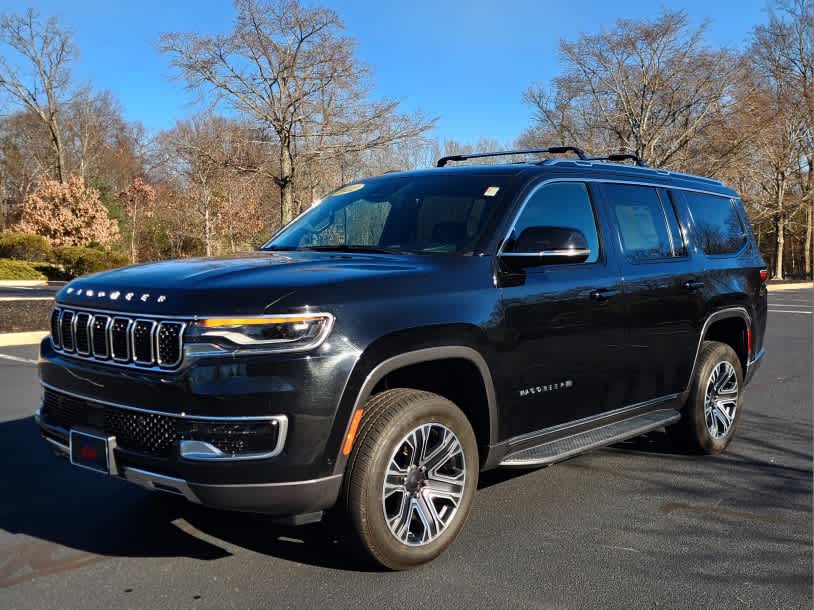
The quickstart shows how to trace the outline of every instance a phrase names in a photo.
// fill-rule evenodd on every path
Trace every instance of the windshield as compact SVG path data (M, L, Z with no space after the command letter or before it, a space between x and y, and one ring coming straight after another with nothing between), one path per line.
M468 175L464 176L444 175L387 176L345 186L328 195L262 247L266 250L324 250L411 253L435 253L462 254L471 252L508 189L508 177L504 175Z

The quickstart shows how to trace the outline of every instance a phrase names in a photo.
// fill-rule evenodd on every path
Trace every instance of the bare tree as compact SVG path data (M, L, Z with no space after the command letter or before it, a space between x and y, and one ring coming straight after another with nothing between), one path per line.
M0 43L18 55L17 62L5 54L0 54L0 88L39 118L48 130L53 148L56 176L61 183L65 183L68 176L65 165L65 152L59 114L70 85L69 63L76 55L71 33L61 28L55 17L43 22L35 11L29 10L23 15L0 15Z
M760 79L756 86L763 98L766 115L756 130L760 134L759 141L763 163L772 172L762 183L771 198L775 237L774 274L775 278L783 278L787 226L794 214L806 210L805 274L811 274L812 207L814 202L810 171L814 162L814 2L810 0L785 0L778 3L770 15L769 22L755 28L751 50L752 63Z
M208 36L191 33L169 33L161 36L161 50L168 54L190 88L214 93L238 113L252 119L257 125L256 140L266 143L277 154L261 166L242 168L263 173L279 186L282 221L287 224L300 210L295 198L295 182L304 164L310 161L383 146L420 135L433 125L421 117L397 114L398 102L390 100L369 102L368 69L354 58L355 42L339 34L343 25L334 11L321 7L305 7L297 0L235 0L237 14L231 31L225 35Z
M156 197L156 190L141 178L135 178L125 190L119 193L119 200L125 209L130 225L130 260L134 263L139 262L139 239L144 218L150 218L154 212L153 207Z
M534 109L536 127L560 142L579 143L585 147L630 150L653 166L675 166L680 164L680 156L694 140L723 121L726 114L732 110L731 90L740 63L738 57L724 50L709 50L702 45L706 24L694 29L690 28L686 12L664 12L654 21L618 20L614 29L591 35L585 34L574 41L561 41L560 50L565 62L565 72L553 80L550 88L536 83L525 92L524 98Z

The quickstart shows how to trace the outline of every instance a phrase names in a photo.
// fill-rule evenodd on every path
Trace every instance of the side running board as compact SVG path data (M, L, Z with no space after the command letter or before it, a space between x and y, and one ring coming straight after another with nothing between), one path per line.
M589 450L625 440L673 423L679 420L681 416L679 412L673 409L662 409L645 413L623 420L554 440L507 455L499 465L505 467L530 467L554 463Z

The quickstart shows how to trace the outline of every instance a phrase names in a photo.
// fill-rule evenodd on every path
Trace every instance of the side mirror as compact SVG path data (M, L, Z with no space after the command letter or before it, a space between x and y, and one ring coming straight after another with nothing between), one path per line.
M537 266L547 264L563 264L584 262L591 254L585 235L578 229L563 227L527 227L507 250L501 252L501 259L511 268Z

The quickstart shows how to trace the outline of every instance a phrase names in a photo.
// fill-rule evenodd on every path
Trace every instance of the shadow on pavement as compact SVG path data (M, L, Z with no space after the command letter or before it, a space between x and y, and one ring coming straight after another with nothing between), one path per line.
M31 418L0 422L0 446L8 457L3 466L6 492L0 506L0 529L34 539L0 549L0 588L37 575L73 569L105 557L187 557L202 560L215 560L230 556L234 546L290 561L342 570L365 571L374 569L358 557L335 517L325 523L296 527L282 526L268 517L206 509L169 495L153 494L128 483L75 468L49 451ZM649 496L669 499L657 510L662 516L646 534L670 545L677 535L688 542L718 538L738 523L748 526L756 551L768 554L767 548L778 549L770 559L782 565L783 552L799 561L799 538L800 514L809 514L812 491L810 424L750 413L731 448L722 456L684 456L677 451L663 432L655 432L564 463L575 477L582 469L611 478L631 479L647 486ZM483 473L479 488L489 488L535 471L502 470ZM718 554L688 554L698 569L713 571ZM630 454L651 455L658 465L637 459ZM763 454L778 456L779 460L763 459ZM546 496L543 486L532 494ZM782 574L773 572L770 578L782 578Z
M0 529L35 539L0 548L0 588L39 574L68 570L105 557L187 557L202 560L214 560L230 556L229 545L236 545L261 553L308 564L359 571L369 569L353 557L334 534L335 527L328 523L296 527L284 526L265 516L221 511L200 507L168 494L152 493L124 481L79 469L51 452L40 436L35 422L30 418L0 422L0 446L10 459L3 466L4 499L0 503Z

